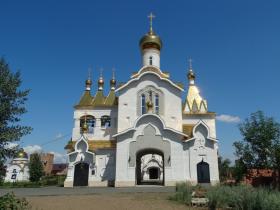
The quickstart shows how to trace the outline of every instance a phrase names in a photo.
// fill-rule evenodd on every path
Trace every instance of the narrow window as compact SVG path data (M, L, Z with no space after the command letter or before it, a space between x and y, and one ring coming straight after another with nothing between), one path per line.
M155 113L158 114L159 114L159 97L156 93L155 98Z
M106 128L111 127L111 120L110 116L105 115L101 117L101 126L102 128Z
M146 101L145 96L143 93L141 96L141 113L144 114L146 113Z
M151 55L149 58L149 64L152 65L153 65L153 60L151 59L153 59Z

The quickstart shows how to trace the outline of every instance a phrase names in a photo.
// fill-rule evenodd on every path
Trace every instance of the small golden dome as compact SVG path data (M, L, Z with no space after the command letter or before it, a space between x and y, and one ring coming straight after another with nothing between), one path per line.
M103 77L100 77L98 81L98 85L103 85L104 83Z
M152 31L149 32L142 37L139 43L139 45L142 50L148 48L155 48L159 50L161 50L162 46L162 42L159 36L157 35Z
M188 75L187 75L189 80L195 80L195 75L192 69L190 69L188 73Z
M116 84L116 80L115 79L111 79L110 81L110 85L113 86L117 85Z
M92 81L89 79L88 78L85 82L86 86L91 86L92 85Z
M23 149L20 149L16 155L15 158L28 158L28 154L26 152L25 153Z

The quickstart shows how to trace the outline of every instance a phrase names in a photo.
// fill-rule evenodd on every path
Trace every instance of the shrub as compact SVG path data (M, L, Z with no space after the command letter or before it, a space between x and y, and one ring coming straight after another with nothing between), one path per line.
M228 207L228 203L230 202L231 192L231 188L227 186L216 186L208 189L206 196L208 199L208 203L209 209L214 210L217 208L224 208Z
M216 187L211 187L207 193L207 197L209 201L208 205L209 209L214 210L218 208L231 208L235 210L280 210L280 192L271 191L261 188L254 188L250 186L237 186L233 187L223 186L218 186Z
M46 176L42 177L42 179L40 181L41 186L63 186L66 176L64 175L52 175L50 176Z
M21 188L36 187L40 187L40 184L37 182L21 181L17 181L19 182L5 182L1 184L1 187L4 188Z
M192 187L190 183L181 182L176 184L176 192L174 196L170 197L171 200L174 200L189 205L191 204L192 194L194 188Z
M18 198L12 193L8 193L0 197L0 209L9 210L27 210L31 209L31 207L25 198Z

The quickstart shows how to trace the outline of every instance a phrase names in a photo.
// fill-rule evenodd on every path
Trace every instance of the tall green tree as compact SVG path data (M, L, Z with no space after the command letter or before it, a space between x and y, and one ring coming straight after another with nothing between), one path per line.
M9 147L9 143L16 142L20 140L22 136L29 134L32 130L31 127L27 126L20 125L20 116L26 112L25 104L29 91L30 90L20 90L21 83L20 72L18 71L14 73L11 71L9 66L3 58L0 58L0 166L4 167L4 163L7 158L12 157L15 153L17 149L16 147ZM4 172L3 168L0 168L0 172ZM1 173L0 176L1 179Z
M229 177L230 179L231 169L231 165L230 167L231 162L228 158L224 159L220 156L219 155L218 162L219 172L220 180L222 181L226 181Z
M245 121L239 125L239 129L243 137L243 141L234 142L235 152L236 157L237 155L237 161L240 166L242 166L244 172L248 169L272 169L280 173L280 123L276 122L274 118L265 116L262 111L258 111L251 114L249 118L245 119ZM278 175L278 186L280 186L280 180Z
M38 182L43 175L43 165L40 158L40 154L36 153L35 153L31 155L30 154L29 171L30 177L30 181L34 182Z

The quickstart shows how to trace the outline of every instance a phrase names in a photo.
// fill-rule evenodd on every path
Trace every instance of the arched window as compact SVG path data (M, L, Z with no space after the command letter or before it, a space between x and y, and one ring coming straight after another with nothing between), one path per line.
M111 120L110 116L106 115L105 115L101 117L101 126L102 128L106 128L111 127Z
M153 57L151 55L149 58L149 65L153 65Z
M141 113L144 114L146 113L146 99L144 94L142 94L141 97Z
M86 123L88 127L88 131L89 133L93 133L93 129L95 126L96 121L95 117L90 115L85 115L87 116L82 116L80 119L80 127L82 128L85 122L86 122Z
M158 114L159 114L159 96L157 93L155 96L155 113Z

